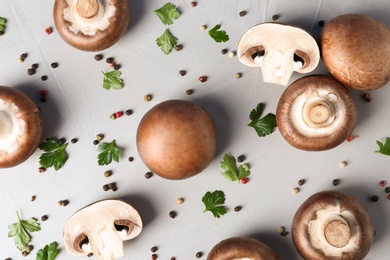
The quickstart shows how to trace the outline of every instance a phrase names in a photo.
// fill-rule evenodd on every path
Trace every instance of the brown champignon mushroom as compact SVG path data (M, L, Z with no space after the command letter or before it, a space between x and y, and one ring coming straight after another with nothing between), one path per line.
M372 18L364 15L356 14L346 14L337 17L328 22L321 33L321 46L322 56L324 64L331 74L343 84L355 89L367 91L377 89L385 85L390 79L390 30L384 25Z
M32 100L25 94L17 89L5 86L0 86L0 168L8 168L20 164L29 158L36 150L41 140L42 134L42 123L40 110Z
M237 52L239 60L245 65L251 67L262 67L263 81L282 85L286 86L293 72L306 73L313 71L317 66L319 62L320 56L318 45L312 36L303 29L288 24L272 23L262 23L251 28L243 35L239 43Z
M111 46L119 40L126 30L129 22L129 8L128 1L122 0L55 0L53 13L55 25L60 35L67 43L76 48L85 51L98 51L103 50Z
M323 191L313 195L304 202L298 209L293 219L292 226L292 237L295 247L304 259L329 260L329 259L336 260L362 260L368 253L374 240L374 228L370 217L364 205L356 198L348 194L338 191Z
M191 177L203 171L211 162L215 156L216 150L216 130L214 122L205 110L191 101L179 100L168 100L155 106L146 113L140 122L138 127L136 139L138 152L141 158L148 168L163 178L174 180L179 180Z
M123 256L123 241L132 239L139 235L142 230L142 221L140 216L136 209L126 202L121 200L113 199L108 199L93 203L81 209L72 215L66 224L63 230L63 236L64 244L68 252L74 256L86 256L92 252L99 260L111 260Z
M331 77L320 75L311 75L299 79L294 82L285 90L280 99L277 107L276 116L277 126L285 140L293 146L300 149L310 151L318 151L327 150L335 147L345 141L353 130L357 120L357 110L353 99L346 87Z
M214 246L208 255L207 260L231 260L235 259L250 260L277 260L278 258L274 251L267 245L260 241L252 238L244 237L234 237L223 240Z

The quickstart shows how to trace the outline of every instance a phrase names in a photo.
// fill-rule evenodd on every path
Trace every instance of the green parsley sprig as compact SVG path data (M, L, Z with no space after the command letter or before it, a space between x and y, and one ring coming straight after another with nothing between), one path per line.
M213 215L216 218L220 218L220 216L225 214L228 212L227 211L224 205L225 201L225 196L224 192L220 190L217 190L213 192L208 192L202 197L202 201L206 207L204 211L202 212L210 211Z
M225 171L220 173L227 179L231 181L237 181L239 182L240 180L249 176L251 172L250 173L249 167L246 163L242 164L237 167L236 163L236 159L233 155L225 154L222 161L221 160L220 166Z
M160 19L164 25L169 25L173 24L173 20L178 19L178 18L180 15L180 14L177 8L173 3L169 2L165 4L165 5L158 9L154 10L154 11Z
M38 223L36 219L32 217L26 220L24 220L20 219L19 212L15 212L17 213L18 221L15 223L8 226L8 237L14 237L14 241L17 247L20 251L24 250L28 245L30 242L32 237L29 232L35 232L41 230L40 224Z
M40 156L39 161L40 165L46 168L54 167L56 171L60 169L64 165L68 158L68 155L65 150L68 144L69 143L61 143L54 137L49 137L51 138L46 138L46 141L41 142L39 146L38 145L39 149L43 150L45 152Z
M377 145L378 143L379 149L379 150L374 152L378 153L382 153L381 154L390 156L390 139L388 136L385 141L385 143L379 142L381 141L376 140Z
M119 77L121 76L121 72L117 70L114 70L106 73L102 71L102 72L104 76L103 81L103 88L107 89L107 90L111 89L118 90L122 88L123 88L123 80Z
M258 135L258 136L263 137L272 133L277 125L276 122L276 117L273 113L269 113L265 116L261 118L262 113L264 109L264 104L261 103L256 106L256 108L251 111L250 116L249 116L252 121L248 124L248 126L253 127Z
M116 145L115 140L115 138L112 142L108 143L103 143L99 144L97 149L98 153L98 165L109 165L113 160L117 162L119 162L120 150Z
M53 242L48 245L45 245L44 248L38 250L36 257L36 260L54 260L59 253L60 250L56 247L58 247L58 243L57 242Z
M178 40L178 38L171 34L169 30L167 28L164 33L158 38L156 40L157 44L161 49L164 53L168 55L172 50L175 45L177 44Z
M208 31L209 35L217 42L225 42L229 40L229 37L225 30L220 30L221 26L222 25L218 24L213 27L213 28Z

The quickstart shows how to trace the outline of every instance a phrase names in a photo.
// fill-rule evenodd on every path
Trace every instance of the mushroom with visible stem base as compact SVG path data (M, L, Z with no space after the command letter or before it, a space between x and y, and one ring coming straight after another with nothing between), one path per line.
M123 241L131 239L139 235L142 230L142 221L140 216L136 210L129 204L121 200L111 199L107 199L89 205L78 211L69 219L64 228L63 237L65 246L69 253L75 256L85 256L93 253L99 260L110 260L124 256L123 249Z
M288 143L297 148L309 151L318 151L327 150L335 147L345 141L353 130L357 120L357 109L352 97L346 88L336 80L331 77L320 75L311 75L299 79L292 83L284 92L280 98L277 108L276 115L277 125L282 135Z
M370 217L364 205L356 198L348 194L338 191L322 191L313 195L304 202L298 209L294 216L292 224L292 238L295 246L302 257L306 259L327 260L331 259L334 260L362 260L368 253L374 240L374 228Z
M278 84L286 86L288 83L293 72L306 73L313 71L318 65L320 58L319 48L316 42L310 34L300 28L286 24L276 23L262 23L251 28L243 35L239 43L237 52L239 60L245 65L251 67L262 67L263 81L265 82Z
M16 166L27 160L36 150L41 140L42 134L42 122L40 110L32 100L24 93L14 88L4 86L0 86L0 168L7 168Z
M130 17L128 1L122 0L55 0L53 13L55 25L61 37L70 45L78 49L86 51L98 51L106 49L116 43L125 32L128 26Z

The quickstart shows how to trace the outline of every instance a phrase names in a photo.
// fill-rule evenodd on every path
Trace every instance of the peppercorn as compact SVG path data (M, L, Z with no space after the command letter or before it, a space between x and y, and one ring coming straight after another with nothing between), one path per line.
M236 54L236 52L234 51L230 51L228 55L229 55L230 58L233 58Z
M58 67L58 63L57 62L53 62L52 64L51 62L51 67L53 68L57 68Z
M103 59L103 55L102 54L98 54L94 56L94 59L97 61L99 61Z
M338 166L340 168L344 168L346 166L346 162L343 161L339 163Z
M32 245L28 245L24 250L29 253L33 250L33 246Z
M192 7L196 7L197 6L197 2L196 1L192 1L191 4Z
M285 227L284 226L280 226L278 229L278 233L280 234L285 231Z
M390 193L390 187L386 187L385 190L386 193Z
M27 71L27 74L30 75L34 75L35 73L35 69L31 68L30 67Z
M242 77L242 73L236 73L235 76L236 79L238 79Z
M128 161L131 162L135 159L134 158L130 156L129 158L128 156Z
M106 59L107 64L108 63L112 63L114 60L114 58L110 57Z
M229 51L225 48L221 50L222 55L223 54L225 54Z
M241 163L246 159L245 155L241 155L237 157L237 162Z
M375 195L371 196L370 200L373 202L377 202L379 199L379 197Z
M61 201L63 202L63 206L66 206L70 203L68 202L70 201L66 200Z
M194 92L195 91L191 89L187 89L189 90L186 90L186 95L192 95Z
M52 28L51 27L47 27L45 30L46 34L49 35L52 33Z
M176 260L176 258L175 257L171 257L170 260Z
M236 206L235 208L234 206L234 211L237 212L241 211L242 207L243 206Z
M204 255L203 254L202 252L197 252L195 256L197 257L195 258L200 258Z
M119 64L115 64L113 68L115 70L119 70L121 67L121 65Z
M103 140L104 136L103 134L97 134L96 136L96 140L100 141L99 142Z
M206 31L207 27L206 25L202 25L200 28L200 30L204 31L205 29Z
M387 181L385 180L381 180L379 183L379 184L381 187L385 187L387 185Z
M77 142L79 140L76 138L72 138L71 140L71 144L72 142L73 144Z
M130 109L129 109L125 111L125 114L128 116L132 114L134 112Z
M180 70L179 73L180 76L185 76L186 75L186 71L184 70Z
M334 179L332 182L333 186L338 186L340 182L340 180L338 179Z
M280 17L281 16L276 14L272 16L272 20L275 21L279 19Z
M104 184L106 185L103 185L103 189L104 191L108 191L110 189L108 184Z
M151 172L146 172L144 176L147 180L148 179L152 177L153 175L153 173Z
M301 179L298 181L298 185L301 186L307 181L305 179Z
M152 260L156 260L158 256L156 255L158 254L152 254Z
M177 51L181 51L183 48L184 47L180 44L176 45L175 46L175 50Z
M112 176L112 171L105 171L104 174L105 177L107 178L111 176Z
M240 11L239 14L240 17L242 17L246 15L248 13L245 11Z
M47 215L43 215L42 217L41 215L41 221L45 221L49 218L48 217Z
M115 115L118 119L119 118L123 115L123 112L121 111L119 111L115 113Z
M208 77L206 76L200 76L198 79L199 81L203 83L207 81Z
M43 75L42 77L41 75L41 80L44 81L45 81L49 78L48 77L47 75Z
M22 53L24 54L21 54L20 58L24 60L25 59L27 58L28 54L26 53Z
M113 189L116 188L116 183L114 182L108 184L109 189L115 190Z
M30 202L31 202L35 201L36 197L35 195L34 195L30 197Z
M59 145L63 145L66 141L67 140L63 137L59 139L58 142Z
M118 190L117 186L116 185L112 187L112 191L114 191L114 192Z
M320 20L319 22L318 20L318 25L319 27L323 27L325 25L325 21L324 20Z
M371 97L370 93L364 93L363 95L362 93L362 98L367 102L371 102Z
M39 167L38 170L39 173L44 173L46 170L46 168L44 167Z
M93 145L98 145L99 143L99 141L98 140L94 140L93 143Z
M390 194L387 195L388 200L390 200Z
M151 249L151 252L155 252L159 249L158 248L157 246L153 246Z
M23 60L20 56L18 59L19 64L20 63L24 62L24 58Z
M240 180L241 184L247 184L249 180L248 178L243 178Z
M87 257L92 257L93 255L93 253L91 252L89 253L88 253Z
M296 194L299 193L300 189L299 191L299 188L296 187L292 189L292 194Z
M22 251L22 256L24 256L24 257L28 255L29 253L26 251Z
M290 233L289 232L285 230L281 232L280 235L282 236L286 236Z
M31 65L32 70L33 69L37 69L39 66L39 64L35 63Z
M148 94L144 96L144 100L147 102L151 101L152 100L152 96L149 94Z
M176 200L176 204L180 205L181 204L185 201L184 200L183 198L180 198Z
M177 213L174 211L170 211L169 213L169 217L173 219L177 216Z

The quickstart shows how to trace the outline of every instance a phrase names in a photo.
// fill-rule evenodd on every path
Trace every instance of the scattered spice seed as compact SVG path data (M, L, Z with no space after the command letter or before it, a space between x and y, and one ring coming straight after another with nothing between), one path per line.
M134 113L133 112L131 109L129 109L125 111L125 114L128 116Z
M57 206L64 206L64 207L68 205L69 203L69 201L67 200L61 200L57 202Z
M175 257L171 257L170 260L176 260L176 258Z
M24 58L23 60L20 56L18 59L19 64L20 63L24 62Z
M203 83L207 81L208 77L206 76L200 76L198 79L199 81Z
M25 59L29 56L28 55L27 53L22 53L24 54L21 54L20 58L24 60Z
M290 233L289 232L285 230L281 232L280 235L282 236L286 236Z
M144 100L147 102L151 101L152 100L152 96L149 94L148 94L144 96Z
M387 195L388 200L390 200L390 194Z
M111 189L115 191L115 190L117 187L115 182L110 183L108 185L109 189Z
M195 258L200 258L204 255L203 254L202 252L197 252L195 256L197 257Z
M41 80L44 81L45 81L49 78L48 77L47 75L43 75L42 77L41 75Z
M128 161L130 162L134 161L134 158L132 157L128 157Z
M105 177L107 178L111 176L112 176L112 171L105 171L104 174Z
M371 97L370 93L364 93L363 95L362 93L362 98L367 102L371 102Z
M340 184L340 180L338 179L334 179L332 182L333 186L338 186Z
M280 234L285 231L285 227L284 226L280 226L278 229L278 233Z
M370 200L373 202L377 202L379 199L379 197L375 195L371 196Z
M52 33L52 28L51 27L47 27L45 30L46 34L49 35Z
M99 61L103 59L103 55L102 54L98 54L94 56L94 59L97 61Z
M184 200L183 198L180 198L176 200L176 204L180 205L181 204L185 201Z
M103 134L97 134L96 136L96 140L100 141L99 142L103 140L104 136Z
M58 67L58 63L57 62L53 62L52 64L51 62L51 67L53 68L57 68Z
M237 212L241 211L242 207L243 206L236 206L235 208L234 206L234 211Z
M197 6L197 2L196 1L192 1L191 4L192 7L196 7Z
M339 163L338 166L339 168L343 168L347 165L345 161L343 161Z
M236 79L238 79L242 77L242 73L236 73L235 76Z
M112 63L114 60L114 58L112 57L110 57L106 59L106 63Z
M225 48L221 50L221 52L223 55L227 53L228 51L229 50Z
M157 246L153 246L151 249L151 252L155 252L159 249L158 248Z
M119 64L115 64L113 68L115 70L119 70L121 67L121 65Z
M48 216L47 215L43 215L42 217L41 215L41 221L43 221L43 222L47 220L48 220Z
M92 257L93 255L93 253L91 252L86 256L88 257Z
M325 25L325 21L324 20L320 20L319 22L318 20L318 25L319 27L323 27Z
M347 141L350 142L354 140L354 137L350 135L350 136L347 137Z
M31 65L32 70L33 69L37 69L39 66L39 64L35 63Z
M240 180L241 184L247 184L249 180L248 178L243 178Z
M230 58L232 58L236 56L236 52L234 51L230 51L228 55L229 55Z
M158 258L157 254L152 254L152 260L156 260Z
M275 21L279 19L280 17L280 15L276 14L272 16L272 20Z
M66 139L63 137L59 139L58 142L59 145L64 145L62 144L66 143Z
M47 98L42 96L41 95L40 100L43 104L44 103L47 101Z
M386 187L385 190L386 193L390 193L390 187Z
M108 184L104 184L102 188L103 188L104 191L108 191L109 189L109 185Z
M30 202L31 202L35 201L36 197L35 195L34 195L30 197Z
M177 51L181 51L183 48L184 47L180 44L176 45L175 46L175 50Z
M44 97L48 95L48 91L46 90L41 90L40 92L40 96L43 96Z
M194 92L195 91L191 89L187 89L189 90L186 90L186 95L192 95Z
M296 194L299 193L300 189L299 191L299 188L296 187L292 189L292 194Z
M173 219L177 216L177 213L174 211L170 211L169 213L169 217Z
M306 181L304 180L306 179L300 179L298 182L299 187L300 186L304 185Z
M113 68L116 64L115 62L111 62L110 64L109 62L109 67Z
M115 116L118 118L122 117L123 113L122 111L119 111L115 113Z
M29 253L33 250L33 246L32 245L28 245L24 250Z
M153 175L153 173L151 172L146 172L144 176L147 180L148 179L152 177Z
M26 255L27 257L29 253L26 251L22 251L22 256L26 257Z
M71 140L71 144L72 142L73 144L78 142L78 139L76 138L72 138Z
M30 67L27 71L27 74L30 75L34 75L35 73L35 69L31 68Z
M205 29L206 31L207 27L206 25L202 25L200 28L200 30L204 31Z
M241 163L246 159L245 155L241 155L237 157L237 162Z
M179 75L181 76L185 76L186 75L186 71L184 70L179 70Z
M46 168L44 167L39 167L38 170L39 173L44 173L46 170Z
M379 183L379 184L381 187L385 187L387 185L387 181L385 180L381 180Z
M93 141L93 145L98 145L99 144L99 140L94 139L96 140Z
M240 17L246 16L247 14L247 12L245 11L240 11L239 14Z

